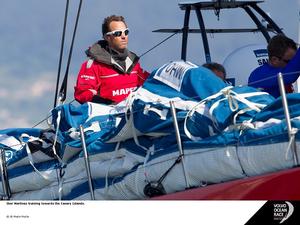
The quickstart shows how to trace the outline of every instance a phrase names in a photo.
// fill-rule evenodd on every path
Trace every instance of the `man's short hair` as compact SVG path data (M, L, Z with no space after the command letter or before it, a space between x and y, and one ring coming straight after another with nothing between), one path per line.
M127 28L127 25L123 16L112 15L107 17L103 20L102 27L102 32L103 36L108 32L110 32L109 24L113 21L119 21L123 22L126 26Z
M270 40L267 48L268 50L269 58L273 57L273 56L281 58L289 48L291 48L297 50L297 46L295 42L291 39L282 34L280 34L273 36Z
M202 66L207 68L213 71L214 70L222 72L224 74L224 78L226 78L226 71L224 67L220 64L215 62L209 62L211 63L206 63L202 65Z

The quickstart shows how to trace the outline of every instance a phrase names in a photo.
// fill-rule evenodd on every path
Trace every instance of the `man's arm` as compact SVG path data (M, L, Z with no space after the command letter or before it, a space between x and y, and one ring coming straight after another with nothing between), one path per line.
M283 68L282 73L284 74L288 74L283 76L285 84L290 84L295 82L298 78L300 73L299 74L300 68L300 49L298 49L295 55L290 61L287 65L287 66Z
M145 81L148 77L149 76L149 72L146 72L148 71L142 69L139 63L137 64L138 80L138 86L142 86Z
M88 61L84 63L83 63L80 70L77 78L77 82L75 88L74 96L77 101L81 103L92 101L93 97L93 96L97 95L98 91L99 83L98 85L96 70L95 72L94 68L87 64L90 62Z
M273 87L277 87L278 85L277 76L279 72L282 72L285 85L291 84L295 82L299 76L300 67L300 50L298 49L296 54L288 64L283 68L276 68L268 65L264 65L254 70L251 74L248 81L248 85L253 87L268 88Z

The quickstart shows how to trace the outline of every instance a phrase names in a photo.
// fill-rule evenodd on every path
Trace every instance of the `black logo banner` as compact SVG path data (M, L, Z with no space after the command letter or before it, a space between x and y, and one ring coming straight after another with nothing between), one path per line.
M274 225L293 225L300 224L300 201L267 201L254 215L246 224L247 225L259 225L263 224Z

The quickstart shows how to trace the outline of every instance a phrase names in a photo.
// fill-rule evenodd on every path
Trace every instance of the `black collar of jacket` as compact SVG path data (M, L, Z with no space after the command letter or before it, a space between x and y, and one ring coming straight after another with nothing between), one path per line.
M139 57L134 53L130 51L128 51L128 56L132 63L127 69L126 71L121 67L123 66L116 64L118 63L114 61L116 60L112 60L112 56L109 50L108 49L108 45L107 41L103 40L100 40L91 46L90 48L85 51L87 56L98 62L106 64L111 66L115 69L121 73L127 74L131 73L131 72L133 68L137 63L139 59Z

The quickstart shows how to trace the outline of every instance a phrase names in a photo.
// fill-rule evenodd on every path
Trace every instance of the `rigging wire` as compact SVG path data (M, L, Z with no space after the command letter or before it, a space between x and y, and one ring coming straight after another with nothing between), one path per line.
M167 40L171 38L175 35L179 33L179 31L177 31L175 32L167 37L167 38L164 39L160 42L145 52L139 56L139 58L143 57L145 55L156 48L160 45L167 41Z
M76 20L73 33L71 44L70 48L69 53L67 64L67 65L64 78L61 86L59 94L59 99L61 105L65 100L66 98L67 89L67 85L68 79L69 69L71 61L73 49L76 33L78 25L78 23L80 15L82 3L82 0L80 0L77 13Z
M66 98L67 89L67 85L69 70L70 65L72 56L73 48L77 30L82 4L82 0L80 0L78 7L76 18L76 20L73 32L71 44L68 57L67 65L64 78L59 92L59 100L60 104L64 102ZM53 110L57 105L57 101L58 89L60 77L62 61L64 48L67 21L69 6L69 0L67 0L66 3L64 19L63 29L61 41L60 55L59 58L58 72L57 77L55 94ZM51 115L48 115L47 117L38 122L34 125L31 127L34 128L36 127L51 117ZM71 104L74 100L74 99L70 102Z
M58 71L57 76L56 87L54 100L54 104L53 108L55 108L57 103L57 99L59 84L61 69L63 55L64 47L65 38L66 28L68 14L69 4L69 0L67 0L66 3L65 13L64 18L63 30L62 34L61 43L60 53L59 60Z
M50 118L52 115L48 115L47 117L38 122L34 125L30 128L34 128L41 124ZM69 104L73 103L75 100L74 98L72 101L67 104Z

